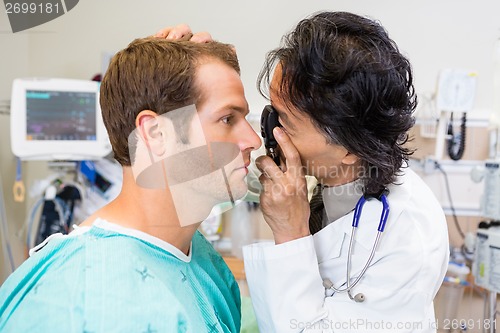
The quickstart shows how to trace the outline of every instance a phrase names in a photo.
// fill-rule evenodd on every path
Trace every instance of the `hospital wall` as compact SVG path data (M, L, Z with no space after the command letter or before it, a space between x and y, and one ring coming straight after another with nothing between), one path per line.
M493 107L494 49L496 40L500 37L500 21L497 16L500 11L500 2L493 0L476 1L460 0L423 0L415 2L392 0L285 1L281 0L232 1L228 0L213 1L107 0L83 0L68 13L52 21L24 32L12 34L5 11L0 12L0 101L4 102L10 99L11 85L13 78L30 76L88 79L101 72L103 54L112 53L124 47L134 38L150 35L162 27L185 22L190 24L194 31L207 30L217 39L234 44L238 51L242 70L242 76L251 110L251 118L255 121L266 102L255 89L255 81L267 51L277 46L281 36L303 17L318 10L345 10L379 19L413 64L417 94L426 95L434 94L439 71L444 68L462 68L476 71L478 75L476 103L470 117L486 120ZM2 179L10 238L17 265L24 259L23 236L23 225L34 198L29 198L23 203L14 203L11 188L15 178L15 160L10 149L9 115L1 113L0 118L0 174ZM28 189L36 179L44 178L49 172L44 162L24 162L23 167L23 179ZM0 282L9 271L1 264ZM432 142L422 142L429 147L432 152Z

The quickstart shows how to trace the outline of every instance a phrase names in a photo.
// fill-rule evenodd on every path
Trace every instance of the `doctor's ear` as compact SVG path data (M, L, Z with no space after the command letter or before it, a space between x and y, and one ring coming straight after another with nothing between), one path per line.
M136 128L138 132L140 137L143 141L150 152L154 155L160 156L164 154L166 149L165 142L166 138L165 133L162 129L162 125L161 120L157 113L153 111L149 110L143 110L137 115L136 120Z
M359 161L360 160L358 156L354 154L347 151L345 156L343 157L342 162L343 164L348 165L352 165Z

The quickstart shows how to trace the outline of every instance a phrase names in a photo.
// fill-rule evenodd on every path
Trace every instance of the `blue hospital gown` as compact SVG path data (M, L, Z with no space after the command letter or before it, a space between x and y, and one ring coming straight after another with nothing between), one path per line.
M192 240L190 256L185 255L170 244L138 231L121 227L99 219L94 225L84 232L74 235L55 237L20 266L6 281L0 289L0 332L62 332L66 333L131 332L143 333L184 332L201 333L240 332L240 295L238 286L227 266L220 256L200 233L196 232Z

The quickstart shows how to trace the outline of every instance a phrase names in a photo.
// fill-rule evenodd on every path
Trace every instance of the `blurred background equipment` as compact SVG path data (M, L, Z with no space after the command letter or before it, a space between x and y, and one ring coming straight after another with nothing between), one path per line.
M35 179L28 192L32 203L24 230L26 249L28 250L39 244L52 234L59 233L68 234L72 229L73 225L81 222L88 216L116 197L121 187L122 173L120 165L116 162L106 158L111 152L111 146L102 119L99 101L99 89L100 83L96 81L54 78L18 78L13 81L11 98L10 117L11 149L17 160L17 174L13 190L16 201L24 201L24 185L22 173L23 163L38 160L47 162L49 175L41 179Z

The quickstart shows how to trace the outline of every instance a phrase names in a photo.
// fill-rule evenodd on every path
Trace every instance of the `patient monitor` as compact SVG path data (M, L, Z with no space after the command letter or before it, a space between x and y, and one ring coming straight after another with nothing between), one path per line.
M103 123L99 103L99 82L83 80L63 79L33 79L15 79L13 83L11 102L11 143L13 154L24 160L77 160L96 159L106 156L112 151L106 130Z

